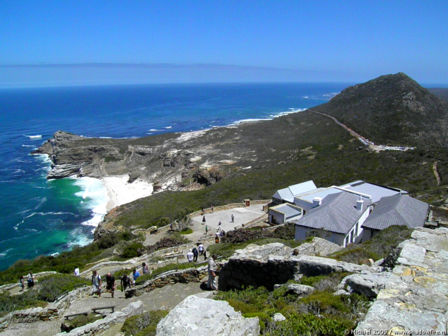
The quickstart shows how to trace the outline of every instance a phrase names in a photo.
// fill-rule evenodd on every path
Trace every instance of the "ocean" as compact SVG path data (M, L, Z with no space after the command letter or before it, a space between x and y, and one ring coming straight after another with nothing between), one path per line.
M62 130L89 137L107 137L120 138L139 137L164 133L192 131L227 125L246 119L270 119L295 110L308 108L325 102L349 85L340 83L289 83L285 84L221 84L131 85L126 86L0 89L0 270L6 268L19 259L29 259L41 255L57 254L78 245L85 245L92 241L94 228L102 219L106 212L107 194L104 186L99 180L90 178L69 178L57 180L47 180L46 175L51 165L46 156L29 154L58 130Z

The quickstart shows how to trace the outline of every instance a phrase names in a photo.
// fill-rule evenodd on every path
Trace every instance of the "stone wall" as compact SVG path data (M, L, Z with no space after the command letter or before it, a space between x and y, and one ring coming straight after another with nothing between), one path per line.
M142 295L144 292L148 292L154 290L154 289L163 287L170 284L180 283L199 282L206 277L207 273L207 265L199 268L192 268L181 270L177 270L168 271L159 275L154 279L149 280L142 284L129 289L125 293L126 297L130 297Z
M311 276L340 272L358 273L363 272L378 272L383 270L382 267L375 266L359 265L322 257L302 255L294 256L292 249L280 243L274 243L260 246L251 244L244 249L235 251L235 253L222 268L219 275L219 290L241 289L243 287L252 286L256 287L263 286L271 290L275 284L280 284L292 279L299 279L302 275Z

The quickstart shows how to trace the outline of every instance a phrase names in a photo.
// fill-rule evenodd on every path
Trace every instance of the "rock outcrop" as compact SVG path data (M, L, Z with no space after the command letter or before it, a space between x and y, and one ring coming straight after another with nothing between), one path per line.
M411 239L405 241L400 244L401 252L397 261L398 263L390 273L385 273L380 276L372 275L363 279L351 279L355 281L344 281L350 286L354 285L366 289L370 287L373 293L377 292L377 299L372 305L363 321L358 324L355 333L359 335L369 333L374 334L419 335L432 334L443 334L447 332L448 312L448 228L439 228L434 230L420 228L413 231Z
M359 265L322 257L301 255L293 256L292 249L280 243L273 243L265 245L249 245L244 249L235 251L234 255L229 259L220 272L219 285L220 290L239 289L246 286L263 286L269 289L273 289L276 284L281 284L293 279L299 279L302 275L310 276L328 274L335 272L347 272L351 273L372 272L380 272L384 268L377 266L370 267L366 265Z
M170 312L167 316L160 321L157 327L157 336L187 336L204 335L211 336L215 335L238 336L254 336L259 335L260 330L258 318L244 318L240 312L236 312L226 301L220 301L198 297L193 294L185 299L173 309Z

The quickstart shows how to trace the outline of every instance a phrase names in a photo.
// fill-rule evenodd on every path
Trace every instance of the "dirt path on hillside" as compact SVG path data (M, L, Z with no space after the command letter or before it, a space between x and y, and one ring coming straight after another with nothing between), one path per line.
M438 187L441 183L440 175L439 175L437 166L438 162L436 160L433 164L432 169L433 169L433 173L435 177Z

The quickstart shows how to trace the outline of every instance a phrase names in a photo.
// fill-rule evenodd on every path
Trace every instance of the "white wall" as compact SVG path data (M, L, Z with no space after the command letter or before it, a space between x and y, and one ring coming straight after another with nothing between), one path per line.
M269 210L269 223L274 224L283 224L285 220L284 215L284 214L271 210Z

